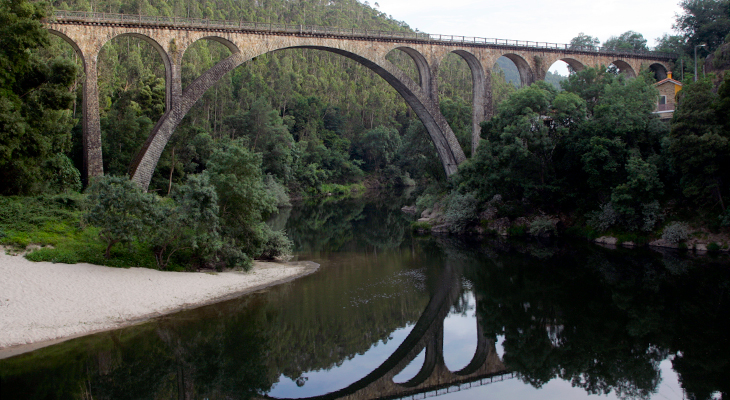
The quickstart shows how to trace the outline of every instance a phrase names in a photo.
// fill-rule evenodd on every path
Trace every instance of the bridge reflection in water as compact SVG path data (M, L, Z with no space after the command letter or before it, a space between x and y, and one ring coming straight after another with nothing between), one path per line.
M462 276L458 269L448 264L442 273L437 290L431 298L423 313L409 334L388 359L363 378L344 388L324 395L296 398L311 400L345 399L352 400L379 399L418 399L436 396L509 379L516 376L505 367L496 350L494 340L488 339L483 333L482 323L480 315L476 315L477 344L473 359L463 368L453 373L444 363L444 322L462 292ZM403 383L397 383L393 380L425 350L425 359L423 365L413 378ZM265 396L261 399L283 399L275 397Z

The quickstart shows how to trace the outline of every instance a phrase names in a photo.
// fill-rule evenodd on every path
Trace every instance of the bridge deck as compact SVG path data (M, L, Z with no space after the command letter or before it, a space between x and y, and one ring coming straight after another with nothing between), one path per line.
M507 39L473 37L454 35L431 34L423 32L397 31L388 31L304 25L294 25L274 23L214 20L156 16L55 10L53 15L54 23L82 23L158 27L182 29L197 29L254 32L295 35L322 35L334 37L357 38L372 40L389 40L424 42L438 44L483 47L503 47L546 50L551 51L564 51L602 55L629 56L640 56L660 60L673 60L677 58L677 54L628 50L615 50L556 43Z

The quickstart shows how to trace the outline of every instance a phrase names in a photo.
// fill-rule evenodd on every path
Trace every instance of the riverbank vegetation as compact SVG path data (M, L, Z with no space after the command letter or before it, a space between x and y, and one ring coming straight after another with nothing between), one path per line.
M677 99L677 106L671 123L662 122L654 112L658 97L654 77L647 71L635 78L628 78L614 68L588 68L571 74L558 91L544 82L537 82L510 95L497 109L495 117L482 124L480 145L474 156L461 165L458 174L448 183L427 191L410 211L424 214L414 229L463 233L468 231L506 235L526 235L548 236L570 225L573 233L592 238L605 235L617 237L613 242L639 244L657 240L657 245L680 246L701 242L705 246L726 250L730 247L728 199L730 192L730 74L730 66L720 62L730 48L730 3L725 2L728 16L715 10L716 2L683 2L686 13L676 21L685 36L661 39L659 44L675 43L674 51L689 52L697 41L711 43L707 65L714 65L714 72L699 77L687 76ZM627 32L603 45L619 48L645 48L646 44ZM685 221L686 237L678 241L673 239L676 221ZM573 40L582 45L587 39L579 37ZM711 41L705 38L719 36L723 39ZM588 37L595 45L597 39Z

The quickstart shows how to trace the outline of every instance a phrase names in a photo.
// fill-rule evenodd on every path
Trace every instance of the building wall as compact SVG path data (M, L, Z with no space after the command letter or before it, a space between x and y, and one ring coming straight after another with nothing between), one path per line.
M661 106L657 100L657 110L658 114L661 119L671 119L673 115L673 112L665 112L670 110L674 110L676 106L676 95L681 87L669 81L664 83L657 86L660 96L666 96L666 105Z

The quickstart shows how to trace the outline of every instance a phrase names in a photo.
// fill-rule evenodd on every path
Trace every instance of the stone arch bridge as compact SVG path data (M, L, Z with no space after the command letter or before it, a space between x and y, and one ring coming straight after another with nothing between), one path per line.
M624 73L634 77L642 68L651 68L660 78L666 76L670 63L677 57L671 54L600 51L550 43L464 37L406 32L388 32L291 25L186 19L117 14L57 11L44 25L50 32L66 40L82 58L85 75L83 105L83 141L85 178L103 175L97 75L97 59L103 45L116 37L127 35L139 38L151 44L159 53L165 65L166 85L166 111L155 126L130 167L131 178L143 188L147 188L162 152L175 129L198 99L226 73L259 55L283 49L306 48L333 52L357 61L381 76L402 96L423 123L434 143L447 176L454 174L465 156L452 130L439 110L438 91L438 70L443 59L452 52L462 57L471 69L473 81L473 121L472 148L476 149L479 139L479 123L492 116L491 70L497 59L504 56L514 62L520 72L522 84L527 85L544 78L549 67L558 60L562 60L578 71L588 66L615 65ZM181 80L182 61L185 50L200 39L217 41L228 47L232 54L205 72L184 89ZM419 82L414 81L385 58L393 50L401 50L413 59L419 74Z

